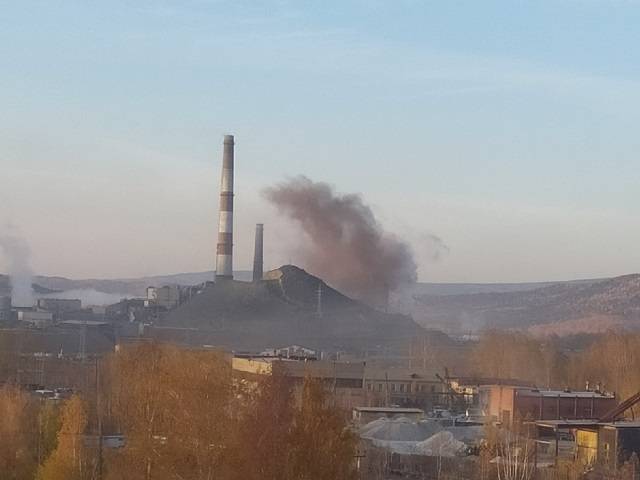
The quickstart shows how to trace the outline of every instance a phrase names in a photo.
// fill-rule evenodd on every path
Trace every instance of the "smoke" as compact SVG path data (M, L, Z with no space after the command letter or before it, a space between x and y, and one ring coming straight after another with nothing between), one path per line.
M371 210L358 194L337 194L330 185L320 182L314 182L302 175L264 190L264 197L280 211L299 224L308 238L301 248L301 254L306 268L325 279L334 286L355 297L376 304L386 301L386 295L404 283L415 282L417 278L417 267L410 246L392 234L384 231Z
M424 245L426 251L429 258L434 262L439 261L443 256L447 255L450 251L450 249L440 237L436 235L432 234L423 234L420 241L420 245Z
M40 298L74 299L80 299L83 307L94 306L102 306L111 305L119 302L125 298L129 298L132 296L127 294L107 293L92 289L74 289L61 292L56 292L37 296Z
M26 240L22 237L15 233L8 232L6 233L0 233L0 247L7 261L8 272L12 291L12 303L15 306L30 307L34 305L34 294L32 286L33 280L33 272L30 265L30 249Z

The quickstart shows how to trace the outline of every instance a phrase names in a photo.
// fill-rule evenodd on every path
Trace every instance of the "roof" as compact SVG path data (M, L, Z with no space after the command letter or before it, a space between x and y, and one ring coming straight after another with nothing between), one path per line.
M640 421L601 422L597 420L580 419L578 420L542 420L534 422L536 426L544 428L562 429L579 428L591 429L602 428L612 428L616 429L629 428L636 428L640 429Z
M579 428L579 427L588 428L588 427L595 428L598 424L598 420L590 419L579 419L575 420L541 420L533 422L536 426L546 428L560 429Z
M104 321L86 320L66 320L60 323L63 325L74 326L86 326L90 327L101 326L106 326L111 324Z
M485 377L467 376L469 377L459 376L451 376L450 380L457 381L459 385L484 387L491 386L516 387L536 387L533 382L515 379L505 379Z
M635 420L637 421L627 421L611 422L603 423L598 426L601 426L607 428L623 429L624 428L636 428L640 429L640 421Z
M603 398L614 399L615 397L613 394L590 391L575 391L553 390L543 390L524 388L518 388L516 394L520 396L528 396L562 398Z
M428 370L416 368L412 369L403 367L377 368L366 366L366 380L391 381L425 381L439 383L440 381L436 376L438 370Z
M296 377L301 377L308 376L320 378L363 379L365 366L364 362L344 362L322 361L312 361L308 362L302 361L285 361L278 363L289 376Z
M360 412L381 413L409 413L424 414L423 410L416 408L410 408L388 407L356 407L352 410Z

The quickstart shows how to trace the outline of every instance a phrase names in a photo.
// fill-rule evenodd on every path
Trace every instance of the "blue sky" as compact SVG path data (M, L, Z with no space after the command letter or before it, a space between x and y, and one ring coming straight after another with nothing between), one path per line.
M640 67L640 1L628 0L434 1L401 0L291 2L197 1L37 1L0 2L0 162L4 176L0 193L0 222L13 224L30 242L37 272L75 276L126 276L212 268L222 134L234 133L237 141L236 268L250 266L253 223L265 221L268 266L296 259L290 247L299 241L295 230L263 203L259 189L296 173L329 182L342 192L359 192L371 203L384 225L413 244L420 266L420 279L431 281L520 281L605 276L640 271L639 181ZM450 249L436 261L427 234L440 236Z

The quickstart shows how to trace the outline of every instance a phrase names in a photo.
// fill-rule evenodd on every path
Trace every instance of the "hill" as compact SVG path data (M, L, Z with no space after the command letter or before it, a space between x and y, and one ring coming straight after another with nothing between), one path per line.
M294 266L288 265L267 273L264 281L256 284L236 281L222 281L207 286L204 291L170 313L159 325L166 329L197 329L198 341L207 338L210 343L240 349L254 350L291 344L299 344L313 348L336 351L375 350L384 345L391 348L406 344L412 338L424 331L409 317L402 315L393 315L378 311L345 296L321 280ZM435 333L444 343L449 339L441 333Z
M10 278L6 275L0 273L0 295L9 295L11 291ZM37 283L33 283L32 286L34 290L35 294L42 294L42 295L55 293L56 291L55 289L51 289L46 287L41 284Z
M126 297L142 297L146 295L146 287L151 286L176 285L197 285L214 279L215 275L213 271L184 273L164 275L115 279L72 279L56 276L37 276L34 281L39 285L55 291L89 290ZM247 281L251 279L251 272L243 271L238 271L233 273L236 279Z
M559 283L531 290L453 295L414 295L413 315L420 324L431 326L447 326L447 330L477 330L483 328L513 328L526 329L539 334L557 334L596 333L615 327L640 328L640 275L634 274L609 279Z

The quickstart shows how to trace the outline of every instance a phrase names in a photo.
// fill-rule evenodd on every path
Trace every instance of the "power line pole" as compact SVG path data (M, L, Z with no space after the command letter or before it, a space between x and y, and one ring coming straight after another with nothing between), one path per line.
M101 409L100 392L100 368L99 357L96 355L95 362L95 379L96 409L98 433L98 447L97 470L97 480L102 480L103 468L103 442L102 419Z
M318 286L316 294L317 298L317 308L316 315L320 318L322 318L323 313L322 312L322 285L321 281L318 285Z

